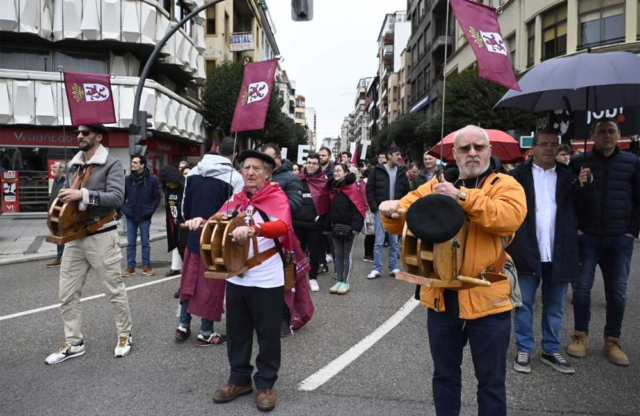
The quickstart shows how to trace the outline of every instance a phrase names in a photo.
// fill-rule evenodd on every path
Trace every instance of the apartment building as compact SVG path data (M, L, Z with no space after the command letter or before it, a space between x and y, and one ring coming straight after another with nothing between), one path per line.
M368 78L361 78L358 82L356 90L356 95L354 103L354 141L359 142L363 139L370 139L368 127L369 123L369 114L366 110L366 93L369 86L373 80L373 76Z
M0 160L5 169L18 171L22 192L20 211L44 211L48 197L48 176L50 163L71 158L77 150L77 139L73 134L65 89L60 71L112 74L111 83L117 121L109 126L111 131L103 143L129 170L128 139L128 126L132 122L133 102L141 70L156 45L170 26L194 9L201 1L109 0L70 0L60 1L44 0L24 1L11 0L2 2L2 16L0 22ZM206 17L204 12L185 27L179 30L163 48L161 57L155 64L142 94L141 109L152 115L154 137L147 141L149 165L155 171L168 164L177 165L180 160L201 155L206 133L198 99L198 88L206 78L204 54Z

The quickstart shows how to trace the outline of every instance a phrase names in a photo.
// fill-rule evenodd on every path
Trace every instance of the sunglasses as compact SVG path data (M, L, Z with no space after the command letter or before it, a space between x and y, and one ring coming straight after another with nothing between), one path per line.
M470 152L472 146L471 145L467 145L465 146L461 146L456 149L457 151L458 152L462 154L466 154ZM480 153L490 147L487 145L473 144L473 149L477 152L475 153Z
M81 135L85 137L89 136L92 132L91 130L74 130L74 133L76 136Z

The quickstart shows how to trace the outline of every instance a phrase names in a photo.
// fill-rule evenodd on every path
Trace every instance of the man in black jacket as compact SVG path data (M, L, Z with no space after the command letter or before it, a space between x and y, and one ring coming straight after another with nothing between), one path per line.
M591 291L594 281L595 267L599 264L603 275L607 305L606 310L606 325L604 331L604 352L612 363L623 366L629 365L629 359L622 349L619 341L625 308L627 285L634 242L640 231L640 163L637 157L629 153L621 152L617 146L620 136L620 128L614 119L601 119L593 124L590 137L594 142L594 150L572 157L570 165L576 173L589 169L593 174L598 200L598 204L591 204L587 201L578 200L579 243L581 268L577 281L573 284L574 302L575 331L570 346L566 349L569 355L580 358L587 354L589 324L591 311Z
M323 227L326 216L326 212L319 216L317 208L321 206L321 210L328 209L330 204L329 199L328 182L319 166L319 154L310 152L307 157L305 167L301 173L300 178L302 185L302 207L293 220L294 229L303 250L308 249L311 268L309 275L309 284L311 291L316 292L320 290L317 281L318 271L321 259L324 254L323 237Z
M386 164L378 164L372 171L369 176L366 187L367 202L372 213L374 213L375 219L374 227L375 233L374 260L374 268L367 278L372 279L379 277L382 267L383 246L385 237L385 230L383 227L378 210L379 205L384 201L401 199L411 190L409 181L406 174L406 167L397 164L401 157L401 152L399 148L395 147L387 150L387 160ZM397 264L399 253L399 244L397 235L389 235L389 268L391 276L395 276L398 271Z
M515 370L524 373L531 372L530 361L534 346L534 306L538 287L542 282L542 344L541 361L562 373L575 373L574 369L560 353L561 345L560 335L563 319L565 297L569 283L574 282L578 265L578 248L577 225L573 193L587 193L595 187L591 186L578 186L574 175L565 164L556 162L559 144L557 132L550 130L544 130L537 133L533 140L532 152L533 158L518 166L511 174L524 188L527 199L527 217L517 232L514 240L507 250L512 257L517 268L523 304L515 313L515 330L517 353L514 365ZM586 184L587 176L585 171L581 176L581 185Z
M276 163L276 167L271 176L271 181L279 184L281 189L286 193L289 201L292 216L295 220L296 213L302 208L302 185L298 176L293 173L292 168L292 163L287 160L282 161L281 151L278 145L274 143L268 143L261 147L261 152L273 158Z

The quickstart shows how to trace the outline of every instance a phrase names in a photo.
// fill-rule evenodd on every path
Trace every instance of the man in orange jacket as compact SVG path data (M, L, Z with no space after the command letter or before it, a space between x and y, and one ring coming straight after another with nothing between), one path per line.
M461 405L461 366L464 346L469 341L478 385L477 399L479 416L499 416L507 414L505 385L507 353L511 329L511 313L519 293L515 279L495 282L489 287L478 286L457 291L423 286L420 291L420 302L428 308L428 331L431 353L434 365L433 392L436 414L440 416L459 416ZM491 147L487 131L476 126L467 126L455 133L454 154L460 175L451 182L434 178L400 200L383 202L379 207L386 231L400 235L404 226L404 218L395 213L398 208L407 208L421 197L433 194L450 196L461 206L468 222L468 231L460 274L465 276L479 277L481 272L496 262L504 249L505 240L510 240L526 217L527 209L525 193L521 185L510 176L494 173L491 167Z

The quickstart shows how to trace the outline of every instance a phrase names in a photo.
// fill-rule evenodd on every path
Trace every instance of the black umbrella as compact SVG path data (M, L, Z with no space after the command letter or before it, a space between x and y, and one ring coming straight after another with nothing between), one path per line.
M538 112L567 109L571 111L601 111L610 108L640 104L640 57L628 52L610 52L606 53L585 53L548 60L537 65L527 72L518 82L523 92L509 90L493 108L518 108L532 112Z

